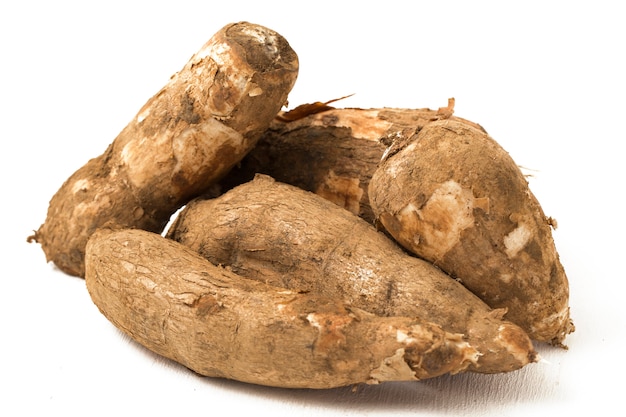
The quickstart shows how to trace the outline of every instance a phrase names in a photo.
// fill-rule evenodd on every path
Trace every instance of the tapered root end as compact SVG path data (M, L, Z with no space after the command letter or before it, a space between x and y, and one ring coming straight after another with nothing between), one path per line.
M538 341L542 342L546 342L551 345L567 349L567 347L564 343L567 336L575 331L575 326L570 316L570 310L568 306L566 306L561 311L543 319L543 320L532 327L531 336Z
M489 315L481 317L475 317L472 324L472 330L468 336L468 341L480 351L480 357L476 365L471 367L471 371L488 374L508 372L517 370L529 364L537 362L539 358L532 341L527 332L519 326L501 318L507 311L498 309L492 311Z
M508 360L512 370L518 369L524 366L538 361L539 357L528 335L519 327L511 323L504 323L499 327L496 342L502 346L504 352L508 353Z

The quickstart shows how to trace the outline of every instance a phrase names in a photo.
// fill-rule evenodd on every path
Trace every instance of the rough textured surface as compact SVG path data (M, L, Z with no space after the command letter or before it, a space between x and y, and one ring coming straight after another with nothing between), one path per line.
M84 251L88 237L99 227L108 223L160 232L178 208L213 185L254 146L259 137L284 104L297 76L298 62L296 54L279 34L262 26L242 22L225 26L212 37L169 82L166 86L148 101L102 155L89 161L65 182L51 200L45 222L30 239L40 243L48 259L68 274L82 276L84 272Z
M440 327L417 319L402 317L378 317L332 299L271 286L242 278L223 268L215 266L190 249L156 234L140 230L112 231L101 229L88 242L86 256L86 284L93 301L112 323L148 349L180 363L202 375L227 378L257 384L293 388L328 388L355 384L391 381L412 381L464 370L476 357L476 351L457 335L444 332Z
M433 263L456 278L493 308L507 309L506 318L524 328L533 339L560 344L574 328L569 316L569 292L568 281L554 245L551 228L553 221L546 217L539 203L529 189L526 179L511 157L487 134L457 121L445 120L430 123L400 150L383 161L370 182L369 195L374 212L390 234L408 250Z
M501 319L502 311L493 311L470 291L429 263L407 254L400 247L361 218L316 195L293 186L277 182L265 175L258 175L254 180L233 189L218 198L192 201L180 212L166 236L195 250L215 264L224 264L240 275L278 286L344 300L351 305L378 315L418 317L440 325L449 332L463 334L466 339L481 355L471 370L487 373L504 372L518 369L535 360L535 351L527 335L519 327Z
M439 110L387 108L360 109L356 108L332 108L321 102L322 106L312 106L317 113L305 115L292 121L279 116L263 135L254 149L221 182L222 192L250 180L258 173L270 175L278 181L294 185L317 194L345 208L370 222L374 221L368 195L368 184L389 144L408 139L417 131L430 122L451 116ZM452 116L453 120L461 120L480 128L471 122Z

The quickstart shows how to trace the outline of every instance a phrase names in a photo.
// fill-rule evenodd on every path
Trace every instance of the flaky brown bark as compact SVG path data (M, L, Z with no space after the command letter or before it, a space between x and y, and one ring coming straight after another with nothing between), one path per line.
M440 327L416 318L400 317L378 317L333 299L272 286L242 278L223 268L215 266L190 249L156 234L140 230L107 231L101 228L88 242L86 256L86 284L93 301L112 323L135 340L152 351L178 362L202 375L227 378L250 383L289 388L329 388L362 383L375 383L387 381L409 381L462 371L476 358L476 351L458 335L444 332Z
M550 220L529 188L527 180L513 160L496 141L483 132L453 120L445 120L428 124L396 153L383 161L370 182L369 195L374 212L389 233L409 251L433 263L457 279L492 307L507 309L506 318L524 328L533 339L560 344L574 328L569 315L569 285L553 240Z
M517 326L501 319L503 311L493 311L475 295L433 265L403 252L400 247L365 221L346 210L316 195L293 186L277 182L266 176L259 175L252 181L237 187L215 199L191 201L179 214L166 236L197 251L213 263L227 266L240 275L277 286L343 300L353 306L381 316L401 316L418 317L437 324L447 331L461 334L480 354L478 362L471 365L470 370L487 373L504 372L518 369L534 361L537 355L525 332Z
M190 199L204 192L214 184L253 148L259 137L286 102L288 94L295 82L298 70L298 57L283 37L268 28L244 22L226 25L216 33L163 88L144 105L103 154L89 161L65 182L51 200L45 222L29 240L39 241L47 258L68 274L82 276L84 272L84 251L88 237L99 227L108 224L160 232L176 210Z

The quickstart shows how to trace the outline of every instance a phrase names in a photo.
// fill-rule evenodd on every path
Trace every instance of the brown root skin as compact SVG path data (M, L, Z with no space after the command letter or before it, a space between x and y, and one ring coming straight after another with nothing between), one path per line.
M494 312L470 291L429 263L407 254L395 243L362 219L315 194L278 182L267 176L259 175L252 181L241 185L214 199L192 201L180 212L166 236L193 249L214 263L226 266L240 275L277 286L343 300L353 306L381 316L401 316L418 317L441 326L445 331L461 334L480 354L478 361L470 366L469 370L486 373L506 372L518 369L536 360L536 353L529 338L521 328L501 319L501 313Z
M396 153L382 162L369 183L369 197L373 211L390 234L404 247L418 256L433 263L457 279L494 309L507 309L506 318L524 328L533 339L559 345L574 328L569 316L569 292L568 281L558 256L551 233L551 224L529 187L525 177L509 155L486 133L451 119L428 124Z
M160 235L140 230L101 230L92 235L86 249L86 285L93 302L112 323L140 344L205 376L227 378L250 383L277 387L322 389L365 383L392 381L410 381L463 371L476 357L476 351L457 335L444 332L439 326L417 319L405 317L379 317L332 299L276 287L242 278L223 268L215 266L193 251Z
M148 101L102 155L89 161L69 178L52 198L44 224L28 240L40 242L47 258L68 274L83 276L85 247L88 237L106 222L160 233L174 212L192 198L205 192L218 181L253 148L260 136L284 104L297 76L298 68L297 56L285 39L275 32L262 26L241 22L225 26L212 37L169 82L166 86Z
M326 109L317 113L303 116L298 112L296 120L274 120L270 127L263 135L256 146L221 182L222 192L251 180L257 172L270 175L278 181L294 185L317 194L341 206L371 222L375 220L369 203L368 190L369 181L389 146L408 139L427 124L444 117L463 121L479 128L476 124L451 115L448 106L445 112L428 109L377 108L370 109L344 108Z

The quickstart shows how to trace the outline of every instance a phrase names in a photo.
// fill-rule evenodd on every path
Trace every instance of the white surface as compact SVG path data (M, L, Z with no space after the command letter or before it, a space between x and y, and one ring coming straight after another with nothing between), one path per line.
M77 2L2 2L0 9L0 134L2 138L2 212L5 234L2 240L3 283L0 307L0 344L1 368L0 415L215 415L217 409L234 416L246 412L259 416L368 416L373 415L564 416L583 411L612 416L621 405L626 325L624 317L624 181L625 105L624 22L620 2L413 2L385 1L381 3L236 1L177 1L173 2ZM82 280L64 275L46 262L39 245L26 243L26 237L44 221L49 199L65 179L90 158L99 155L133 116L216 30L228 23L242 20L263 24L286 36L300 57L301 72L290 99L292 105L356 94L338 105L356 107L437 107L446 105L448 97L456 97L456 114L482 124L519 164L532 169L531 186L548 215L559 220L555 240L570 280L572 314L578 330L568 338L569 351L538 347L545 360L508 375L461 375L420 382L320 391L274 389L200 377L139 347L111 326L90 301Z

